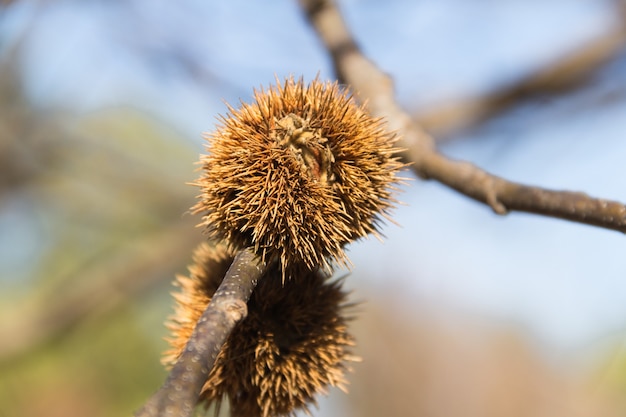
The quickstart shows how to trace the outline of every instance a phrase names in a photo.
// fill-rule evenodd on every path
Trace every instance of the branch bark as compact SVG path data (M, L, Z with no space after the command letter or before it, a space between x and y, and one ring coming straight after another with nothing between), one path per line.
M503 215L511 211L519 211L539 214L619 231L626 232L626 206L618 202L592 198L583 193L549 190L508 181L493 175L465 161L457 161L447 158L436 150L434 139L421 128L395 101L392 80L363 55L344 22L334 2L330 0L299 0L308 19L332 57L338 78L343 82L352 86L361 101L367 101L369 110L373 115L386 118L390 129L399 133L400 137L398 144L403 150L401 156L405 162L410 163L414 172L423 179L434 179L479 202L489 205L495 213Z
M268 266L261 263L250 248L238 253L220 285L197 324L179 359L170 372L164 384L134 416L139 417L186 417L191 416L196 405L202 388L206 381L224 342L237 323L247 316L247 302L262 275Z
M429 132L434 132L438 142L444 137L473 127L506 110L522 101L545 95L562 93L570 91L574 88L583 86L591 79L593 74L624 53L626 45L626 0L611 0L617 22L601 34L563 55L510 84L504 85L485 95L455 102L438 107L430 108L416 114L412 117Z
M438 142L442 136L449 136L459 131L473 127L525 100L544 95L564 93L578 86L584 86L594 73L623 53L626 42L626 17L623 17L618 25L545 66L510 84L505 85L485 95L419 111L412 117L428 131L436 133Z

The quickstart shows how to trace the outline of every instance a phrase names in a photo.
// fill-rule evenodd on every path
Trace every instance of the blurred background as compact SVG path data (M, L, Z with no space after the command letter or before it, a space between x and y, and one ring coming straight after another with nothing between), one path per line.
M172 311L171 280L188 265L193 247L202 240L199 219L186 211L195 203L196 160L203 151L202 133L213 129L226 104L251 100L252 90L288 76L333 79L332 64L295 2L105 0L9 1L0 2L0 416L131 415L166 378L159 357L165 347L163 322ZM355 365L348 396L334 389L319 401L318 416L626 416L626 238L617 232L517 212L504 217L436 183L414 179L404 188L394 225L386 226L384 243L371 238L353 245L349 253L354 266L347 281L354 301L362 301L352 326L363 362ZM399 102L440 140L440 149L450 157L468 160L506 179L557 189L579 190L595 196L626 202L626 22L623 2L606 0L433 0L407 1L342 0L339 5L364 52L394 78Z

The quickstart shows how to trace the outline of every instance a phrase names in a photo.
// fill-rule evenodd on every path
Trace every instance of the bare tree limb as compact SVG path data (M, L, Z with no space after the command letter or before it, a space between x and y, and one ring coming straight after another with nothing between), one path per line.
M164 275L164 271L174 270L187 261L190 251L199 242L199 237L188 220L175 222L158 231L129 242L128 247L120 248L119 252L125 255L113 255L100 258L94 265L88 264L72 273L91 278L73 286L72 290L61 293L55 292L54 296L47 296L33 306L27 304L13 313L5 320L0 320L0 364L14 362L36 350L51 339L67 333L81 324L87 319L104 314L113 310L125 301L159 282Z
M392 80L362 54L344 22L334 2L330 0L300 0L300 4L313 27L332 56L337 76L344 82L352 86L361 100L368 102L369 111L374 115L387 118L389 128L398 132L401 138L398 144L404 150L401 155L405 162L409 163L416 174L424 179L434 179L478 201L488 205L498 214L505 214L511 211L520 211L560 218L619 231L626 232L626 206L617 202L595 199L582 193L549 190L511 182L493 175L467 162L448 159L436 150L434 139L423 130L395 101Z
M220 285L197 324L179 359L170 372L164 384L134 416L139 417L190 417L196 405L202 388L206 381L222 346L236 324L247 316L247 302L258 282L268 266L261 264L251 248L238 253Z
M429 132L434 132L439 140L441 135L449 135L460 130L473 127L506 110L523 100L547 94L558 94L584 84L589 80L593 73L624 52L624 48L626 44L626 19L622 19L619 25L582 45L545 66L510 84L505 85L485 95L422 110L414 115L414 119Z

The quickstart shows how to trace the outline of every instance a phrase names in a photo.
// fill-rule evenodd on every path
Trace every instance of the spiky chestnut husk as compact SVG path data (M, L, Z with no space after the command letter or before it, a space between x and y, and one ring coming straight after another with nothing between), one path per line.
M336 83L314 81L309 84L289 78L283 83L254 93L254 102L235 109L229 106L229 114L222 118L217 130L207 136L209 154L201 158L204 173L195 184L201 188L200 200L193 208L194 212L204 214L203 223L207 228L210 239L229 242L236 248L253 247L265 262L278 260L284 273L296 265L303 265L310 270L321 267L329 271L333 263L348 264L344 249L345 244L370 234L377 234L381 220L396 201L392 196L397 172L402 166L394 156L394 135L385 131L383 120L370 117L363 106L357 105L351 96Z
M248 303L248 316L234 328L218 356L200 397L207 407L213 403L219 405L227 396L233 416L292 416L298 408L308 410L308 405L315 404L315 393L326 393L327 387L336 386L345 391L347 363L357 359L349 352L355 341L347 330L345 312L346 306L346 293L341 290L341 281L330 281L327 275L318 271L312 271L282 283L282 272L275 264L260 280ZM224 245L211 246L203 242L194 253L194 264L189 267L189 277L178 276L177 284L182 290L174 295L177 302L174 314L168 324L173 335L168 339L171 346L162 360L167 365L172 365L182 351L194 328L234 258L234 253Z

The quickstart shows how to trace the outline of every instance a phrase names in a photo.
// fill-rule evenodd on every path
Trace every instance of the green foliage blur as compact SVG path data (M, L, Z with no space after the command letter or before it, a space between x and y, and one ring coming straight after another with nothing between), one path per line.
M15 227L34 230L36 245L20 275L1 276L0 313L0 416L130 415L164 379L165 371L159 362L160 352L165 348L163 320L171 311L170 284L177 272L184 272L192 250L202 237L195 225L197 219L186 213L195 200L195 189L185 183L192 181L200 147L148 115L131 108L116 108L79 116L55 109L36 109L26 98L21 88L22 82L11 60L3 60L0 67L0 202L3 209L21 208ZM22 236L3 236L19 242Z

